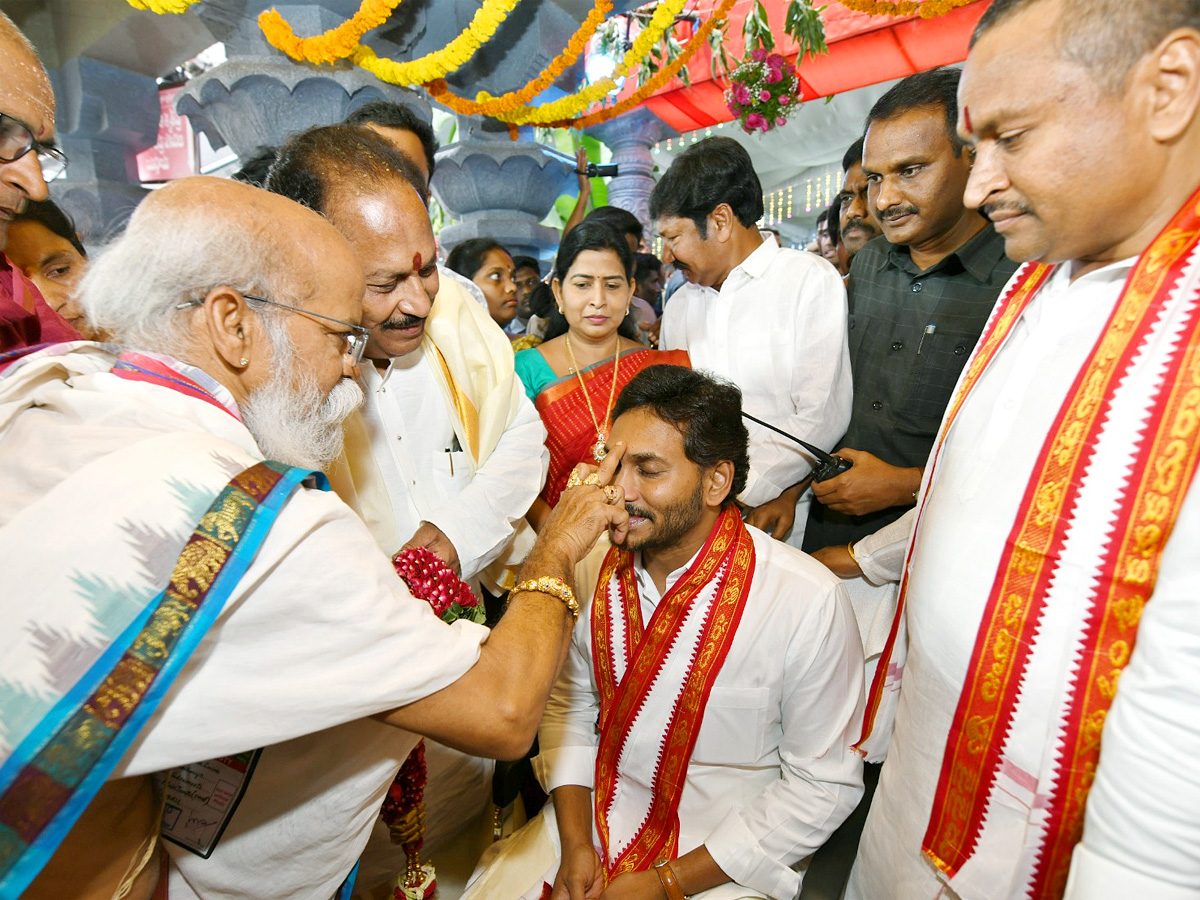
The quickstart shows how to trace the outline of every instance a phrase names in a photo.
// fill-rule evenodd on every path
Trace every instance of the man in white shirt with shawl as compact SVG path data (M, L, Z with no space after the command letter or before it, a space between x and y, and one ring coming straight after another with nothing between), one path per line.
M1200 896L1200 788L1192 763L1200 754L1200 502L1193 479L1200 450L1200 7L1192 0L1140 3L1099 0L996 0L980 19L959 90L959 130L976 154L964 201L989 216L1020 268L1004 292L957 387L926 470L901 590L903 609L876 677L877 690L903 670L892 740L849 888L850 898L1149 898L1175 900ZM867 717L883 718L873 690Z
M852 613L840 582L811 558L743 524L733 499L747 478L747 441L738 389L690 369L657 365L634 377L616 403L611 439L626 446L615 482L623 487L631 523L624 549L601 545L577 570L577 583L596 586L574 632L571 650L544 717L535 768L554 801L545 812L513 837L467 891L466 900L500 897L540 898L551 891L554 899L659 897L794 898L802 881L795 865L815 851L856 805L862 791L861 761L849 748L860 719L862 654Z
M86 315L121 344L70 343L22 352L0 379L0 565L5 574L0 652L0 882L5 896L146 898L169 874L156 840L163 807L150 773L263 747L241 801L220 805L233 816L210 861L181 850L169 868L170 896L327 899L348 879L393 774L422 733L479 755L520 755L531 740L571 631L563 593L516 592L504 620L491 632L466 621L447 626L405 588L358 518L312 474L341 450L341 421L361 398L351 376L367 336L359 321L363 283L352 249L324 219L290 201L233 181L197 177L176 181L144 199L121 237L93 265L81 291ZM581 486L556 530L531 553L528 573L564 579L606 526L626 520L619 487Z

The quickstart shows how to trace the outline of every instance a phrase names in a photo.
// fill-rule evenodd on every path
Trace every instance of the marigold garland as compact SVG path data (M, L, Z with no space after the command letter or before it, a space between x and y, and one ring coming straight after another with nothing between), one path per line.
M865 13L869 15L898 17L916 14L925 19L941 16L957 8L967 5L976 0L893 0L837 0L840 4L854 11Z
M709 35L719 22L723 20L737 0L722 0L720 7L712 12L709 17L694 34L674 61L660 70L632 94L614 105L591 114L576 118L547 123L548 127L571 127L580 129L603 123L635 107L667 84L690 60L699 49L706 44Z
M555 82L565 70L577 60L595 33L613 10L613 0L597 0L595 5L568 43L564 51L548 64L537 77L519 89L494 97L485 92L480 92L474 101L460 96L451 91L445 81L440 79L425 85L432 97L455 112L464 115L487 115L497 117L510 113L523 106Z
M505 20L520 0L485 0L467 27L445 47L415 60L400 62L378 57L369 47L359 44L350 59L353 63L369 71L381 80L392 84L405 85L423 84L443 78L467 63Z
M129 5L136 9L147 10L157 14L180 14L185 12L201 0L128 0Z
M361 37L368 31L387 21L402 0L365 0L352 18L318 36L303 38L297 36L290 25L275 8L265 10L258 17L258 24L269 43L293 59L315 63L331 63L351 56L359 45Z
M601 100L618 87L616 79L624 77L642 61L661 40L667 30L674 27L676 18L683 10L686 0L662 0L656 7L647 27L640 33L615 69L612 75L582 89L574 94L538 107L522 107L503 117L503 121L518 125L538 124L553 127L563 127L560 123L569 122L593 104ZM675 65L674 72L681 68ZM683 57L682 52L676 62Z

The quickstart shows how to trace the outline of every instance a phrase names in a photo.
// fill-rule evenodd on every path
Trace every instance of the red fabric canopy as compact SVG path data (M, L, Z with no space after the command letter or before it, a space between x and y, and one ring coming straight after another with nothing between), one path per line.
M801 68L801 97L806 101L901 77L944 64L960 62L966 58L970 34L991 0L977 0L937 18L870 16L849 9L832 0L821 14L830 53L805 59ZM711 78L709 49L704 47L689 64L690 87L675 79L642 104L678 132L686 132L734 119L724 102L724 87ZM730 14L726 45L731 56L742 54L741 25L754 0L738 0ZM782 34L788 0L764 0L774 35ZM775 48L792 62L796 61L796 44L787 37ZM696 11L704 18L718 0L700 0ZM633 92L632 79L621 95Z

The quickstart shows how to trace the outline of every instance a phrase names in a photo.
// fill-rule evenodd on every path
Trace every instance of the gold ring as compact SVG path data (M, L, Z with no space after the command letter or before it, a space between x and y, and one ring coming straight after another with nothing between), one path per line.
M613 504L617 504L622 498L622 492L617 486L609 484L603 487L606 503Z
M585 477L582 483L588 485L600 485L600 476L594 472Z
M572 471L571 475L570 475L566 484L566 489L571 489L582 485L583 481L578 472L579 471Z

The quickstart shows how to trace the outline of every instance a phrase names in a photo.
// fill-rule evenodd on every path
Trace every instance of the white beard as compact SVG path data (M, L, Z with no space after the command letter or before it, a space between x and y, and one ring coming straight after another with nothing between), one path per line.
M294 347L285 333L270 333L275 356L272 362L274 373L268 384L252 392L241 410L243 420L266 458L299 467L324 470L341 454L343 443L342 422L363 403L364 392L355 381L345 377L322 401L320 387L310 372L299 372L299 384L294 387L291 383L296 374Z

